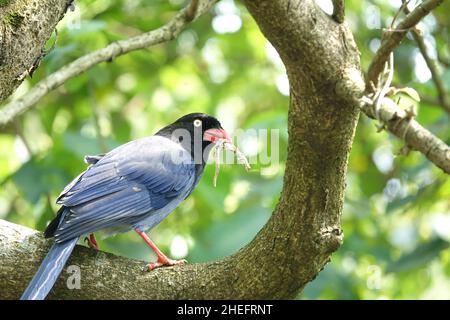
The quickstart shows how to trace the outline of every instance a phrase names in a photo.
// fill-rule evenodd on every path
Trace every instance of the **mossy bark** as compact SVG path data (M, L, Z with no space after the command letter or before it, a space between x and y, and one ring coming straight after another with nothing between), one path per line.
M0 102L6 99L36 67L43 55L44 51L44 47L54 30L57 24L62 18L72 0L1 0L0 5Z

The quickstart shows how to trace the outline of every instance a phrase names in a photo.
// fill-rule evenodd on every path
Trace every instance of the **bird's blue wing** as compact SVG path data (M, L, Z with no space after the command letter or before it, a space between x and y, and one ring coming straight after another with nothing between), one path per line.
M140 139L116 148L99 160L71 183L58 198L58 203L70 209L69 213L61 218L55 236L57 243L65 240L102 229L115 227L128 224L137 219L165 206L174 199L190 192L195 180L195 167L189 154L177 144L163 137L154 136L148 138Z

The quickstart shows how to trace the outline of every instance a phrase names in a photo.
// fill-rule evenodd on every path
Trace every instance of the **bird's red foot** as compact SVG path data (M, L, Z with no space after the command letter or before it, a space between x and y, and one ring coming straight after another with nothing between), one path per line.
M98 250L99 250L99 246L98 245L94 234L90 234L89 237L85 237L84 240L86 243L87 241L88 246L93 249Z
M138 229L134 229L152 249L156 254L158 258L157 262L151 263L150 262L147 266L148 271L151 271L157 268L164 266L169 266L182 265L186 263L187 263L187 261L183 259L179 260L174 260L169 258L165 255L159 249L151 240L145 233Z
M160 267L167 266L183 265L187 263L186 259L176 260L168 258L164 258L166 259L158 259L158 261L153 263L150 263L147 265L148 271L151 271L155 269Z

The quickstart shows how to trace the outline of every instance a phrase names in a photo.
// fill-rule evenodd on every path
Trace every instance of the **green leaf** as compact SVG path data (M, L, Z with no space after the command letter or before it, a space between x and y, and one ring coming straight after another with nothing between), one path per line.
M398 89L397 88L396 92L404 93L405 94L412 98L414 100L418 102L422 101L421 100L420 97L418 93L415 89L409 87L406 87Z

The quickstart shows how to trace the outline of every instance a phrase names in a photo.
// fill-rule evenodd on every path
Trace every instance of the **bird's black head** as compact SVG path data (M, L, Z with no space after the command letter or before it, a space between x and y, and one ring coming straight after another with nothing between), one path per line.
M165 127L155 134L166 137L182 145L186 150L190 152L194 159L198 158L201 154L202 162L206 162L210 150L210 146L221 139L225 139L231 141L230 137L226 131L222 127L219 121L215 118L209 115L202 113L191 113L180 118L173 123Z

